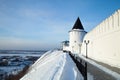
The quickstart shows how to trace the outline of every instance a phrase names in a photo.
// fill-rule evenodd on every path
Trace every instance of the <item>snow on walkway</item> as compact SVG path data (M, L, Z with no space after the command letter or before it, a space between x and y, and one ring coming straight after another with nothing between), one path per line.
M19 80L83 80L83 78L79 71L78 70L75 64L70 57L68 53L64 53L61 51L50 51L46 53L42 56L41 57L41 58L36 61L35 64L33 64L30 68L30 69L26 75Z

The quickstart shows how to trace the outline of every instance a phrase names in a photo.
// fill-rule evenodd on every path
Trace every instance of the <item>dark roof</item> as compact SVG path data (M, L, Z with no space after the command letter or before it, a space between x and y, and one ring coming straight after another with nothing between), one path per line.
M84 29L80 20L79 17L78 17L72 29L83 29L84 31Z

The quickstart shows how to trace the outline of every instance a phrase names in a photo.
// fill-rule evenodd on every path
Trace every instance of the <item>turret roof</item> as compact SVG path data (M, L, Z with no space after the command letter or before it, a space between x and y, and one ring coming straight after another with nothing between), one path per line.
M84 31L84 29L80 20L79 17L78 17L72 29L83 29Z

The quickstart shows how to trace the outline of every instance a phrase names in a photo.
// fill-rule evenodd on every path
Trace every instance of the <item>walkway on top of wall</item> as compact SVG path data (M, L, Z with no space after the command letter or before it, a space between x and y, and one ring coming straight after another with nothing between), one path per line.
M86 57L81 55L75 54L71 54L74 56L74 60L75 59L79 62L75 64L77 65L78 64L88 63L87 64L87 74L89 74L93 76L94 80L120 80L120 68L113 67L109 65L99 62L89 58L84 58Z
M90 59L92 60L96 62L96 63L105 67L113 71L118 73L119 75L120 73L120 68L114 67L104 63L96 61L97 60Z

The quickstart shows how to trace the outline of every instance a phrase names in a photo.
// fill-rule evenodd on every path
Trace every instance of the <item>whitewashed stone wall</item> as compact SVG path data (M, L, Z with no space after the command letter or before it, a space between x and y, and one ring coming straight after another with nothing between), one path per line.
M106 63L113 66L118 67L120 68L120 10L117 11L112 15L108 18L104 20L101 24L97 25L93 30L86 34L85 38L83 39L85 40L89 40L88 47L87 45L88 52L87 50L88 54L88 57L104 63ZM86 45L84 42L82 45L82 54L85 55L86 55Z

